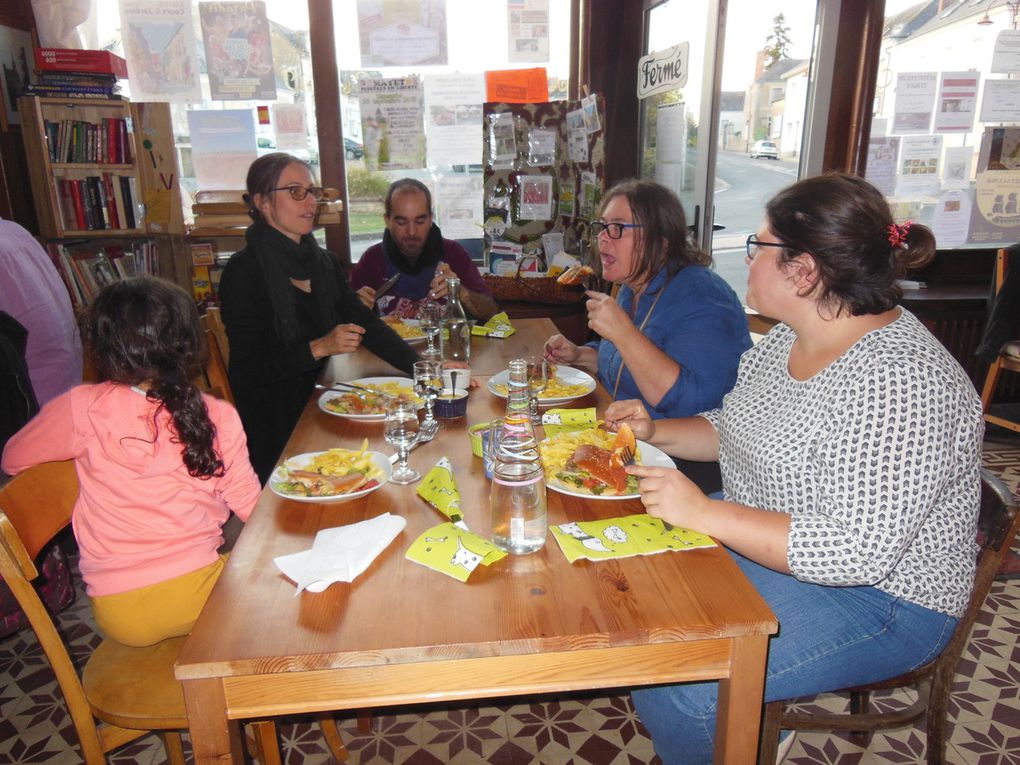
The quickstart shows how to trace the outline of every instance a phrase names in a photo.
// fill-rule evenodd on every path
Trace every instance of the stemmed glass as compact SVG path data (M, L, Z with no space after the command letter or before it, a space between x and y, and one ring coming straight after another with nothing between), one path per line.
M387 404L384 425L384 437L386 442L396 447L398 452L398 462L390 479L393 483L403 485L409 484L420 479L422 474L407 465L409 450L418 440L419 423L416 404L410 400L399 397L390 400Z
M425 399L426 409L425 423L436 422L433 413L433 405L440 392L442 385L442 369L440 361L414 361L413 369L414 389L416 394Z
M525 358L529 390L529 406L531 418L533 425L541 425L541 417L539 411L539 395L548 386L548 368L546 360L540 356L530 356Z
M441 331L442 311L440 304L429 297L419 310L419 326L425 334L427 339L427 347L421 354L423 358L434 361L441 359L441 352L435 345Z

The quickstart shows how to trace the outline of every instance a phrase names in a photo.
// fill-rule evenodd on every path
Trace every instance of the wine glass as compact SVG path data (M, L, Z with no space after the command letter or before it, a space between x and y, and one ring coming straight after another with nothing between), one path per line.
M384 425L384 437L386 442L396 447L398 452L398 462L390 479L393 483L403 485L409 484L420 479L422 474L407 465L409 449L417 442L419 427L417 408L413 401L398 397L390 400L387 404Z
M441 356L441 351L434 346L441 330L442 306L429 297L419 310L419 326L425 334L427 339L427 347L422 354L425 359L438 360Z
M530 356L525 358L529 391L529 406L532 424L541 425L541 417L539 411L539 395L548 386L548 368L546 360L541 356Z
M425 421L430 422L434 421L433 409L434 401L439 394L442 386L442 368L440 362L426 360L414 362L413 369L414 389L416 394L425 399L426 413Z

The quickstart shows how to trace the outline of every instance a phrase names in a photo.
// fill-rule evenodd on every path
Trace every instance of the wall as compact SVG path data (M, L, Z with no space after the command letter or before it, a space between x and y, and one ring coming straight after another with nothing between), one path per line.
M7 131L0 130L0 217L16 221L34 233L38 233L38 226L31 194L26 192L30 185L20 126L15 125L9 127ZM34 20L28 0L5 0L0 6L0 25L23 30L34 31Z

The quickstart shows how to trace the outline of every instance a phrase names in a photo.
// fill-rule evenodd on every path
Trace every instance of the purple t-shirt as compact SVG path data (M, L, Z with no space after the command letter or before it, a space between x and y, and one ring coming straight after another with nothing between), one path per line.
M377 307L382 315L394 314L408 318L417 318L420 303L426 298L436 268L425 268L417 274L400 273L400 277L392 289L378 301ZM367 249L352 271L350 280L351 286L355 291L366 285L376 290L389 278L399 272L396 266L387 256L381 242ZM463 288L492 297L491 291L487 286L469 254L458 242L443 238L443 259L457 275Z

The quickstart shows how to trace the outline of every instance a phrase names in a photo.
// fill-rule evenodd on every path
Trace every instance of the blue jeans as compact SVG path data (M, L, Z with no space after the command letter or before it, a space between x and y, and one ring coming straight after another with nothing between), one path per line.
M899 599L872 587L838 587L810 584L761 566L732 552L734 559L774 612L780 624L779 634L770 639L765 686L765 701L785 700L892 677L924 663L938 655L949 640L958 619ZM633 689L632 698L640 719L651 734L655 750L665 765L712 763L713 757L718 685L715 681Z

